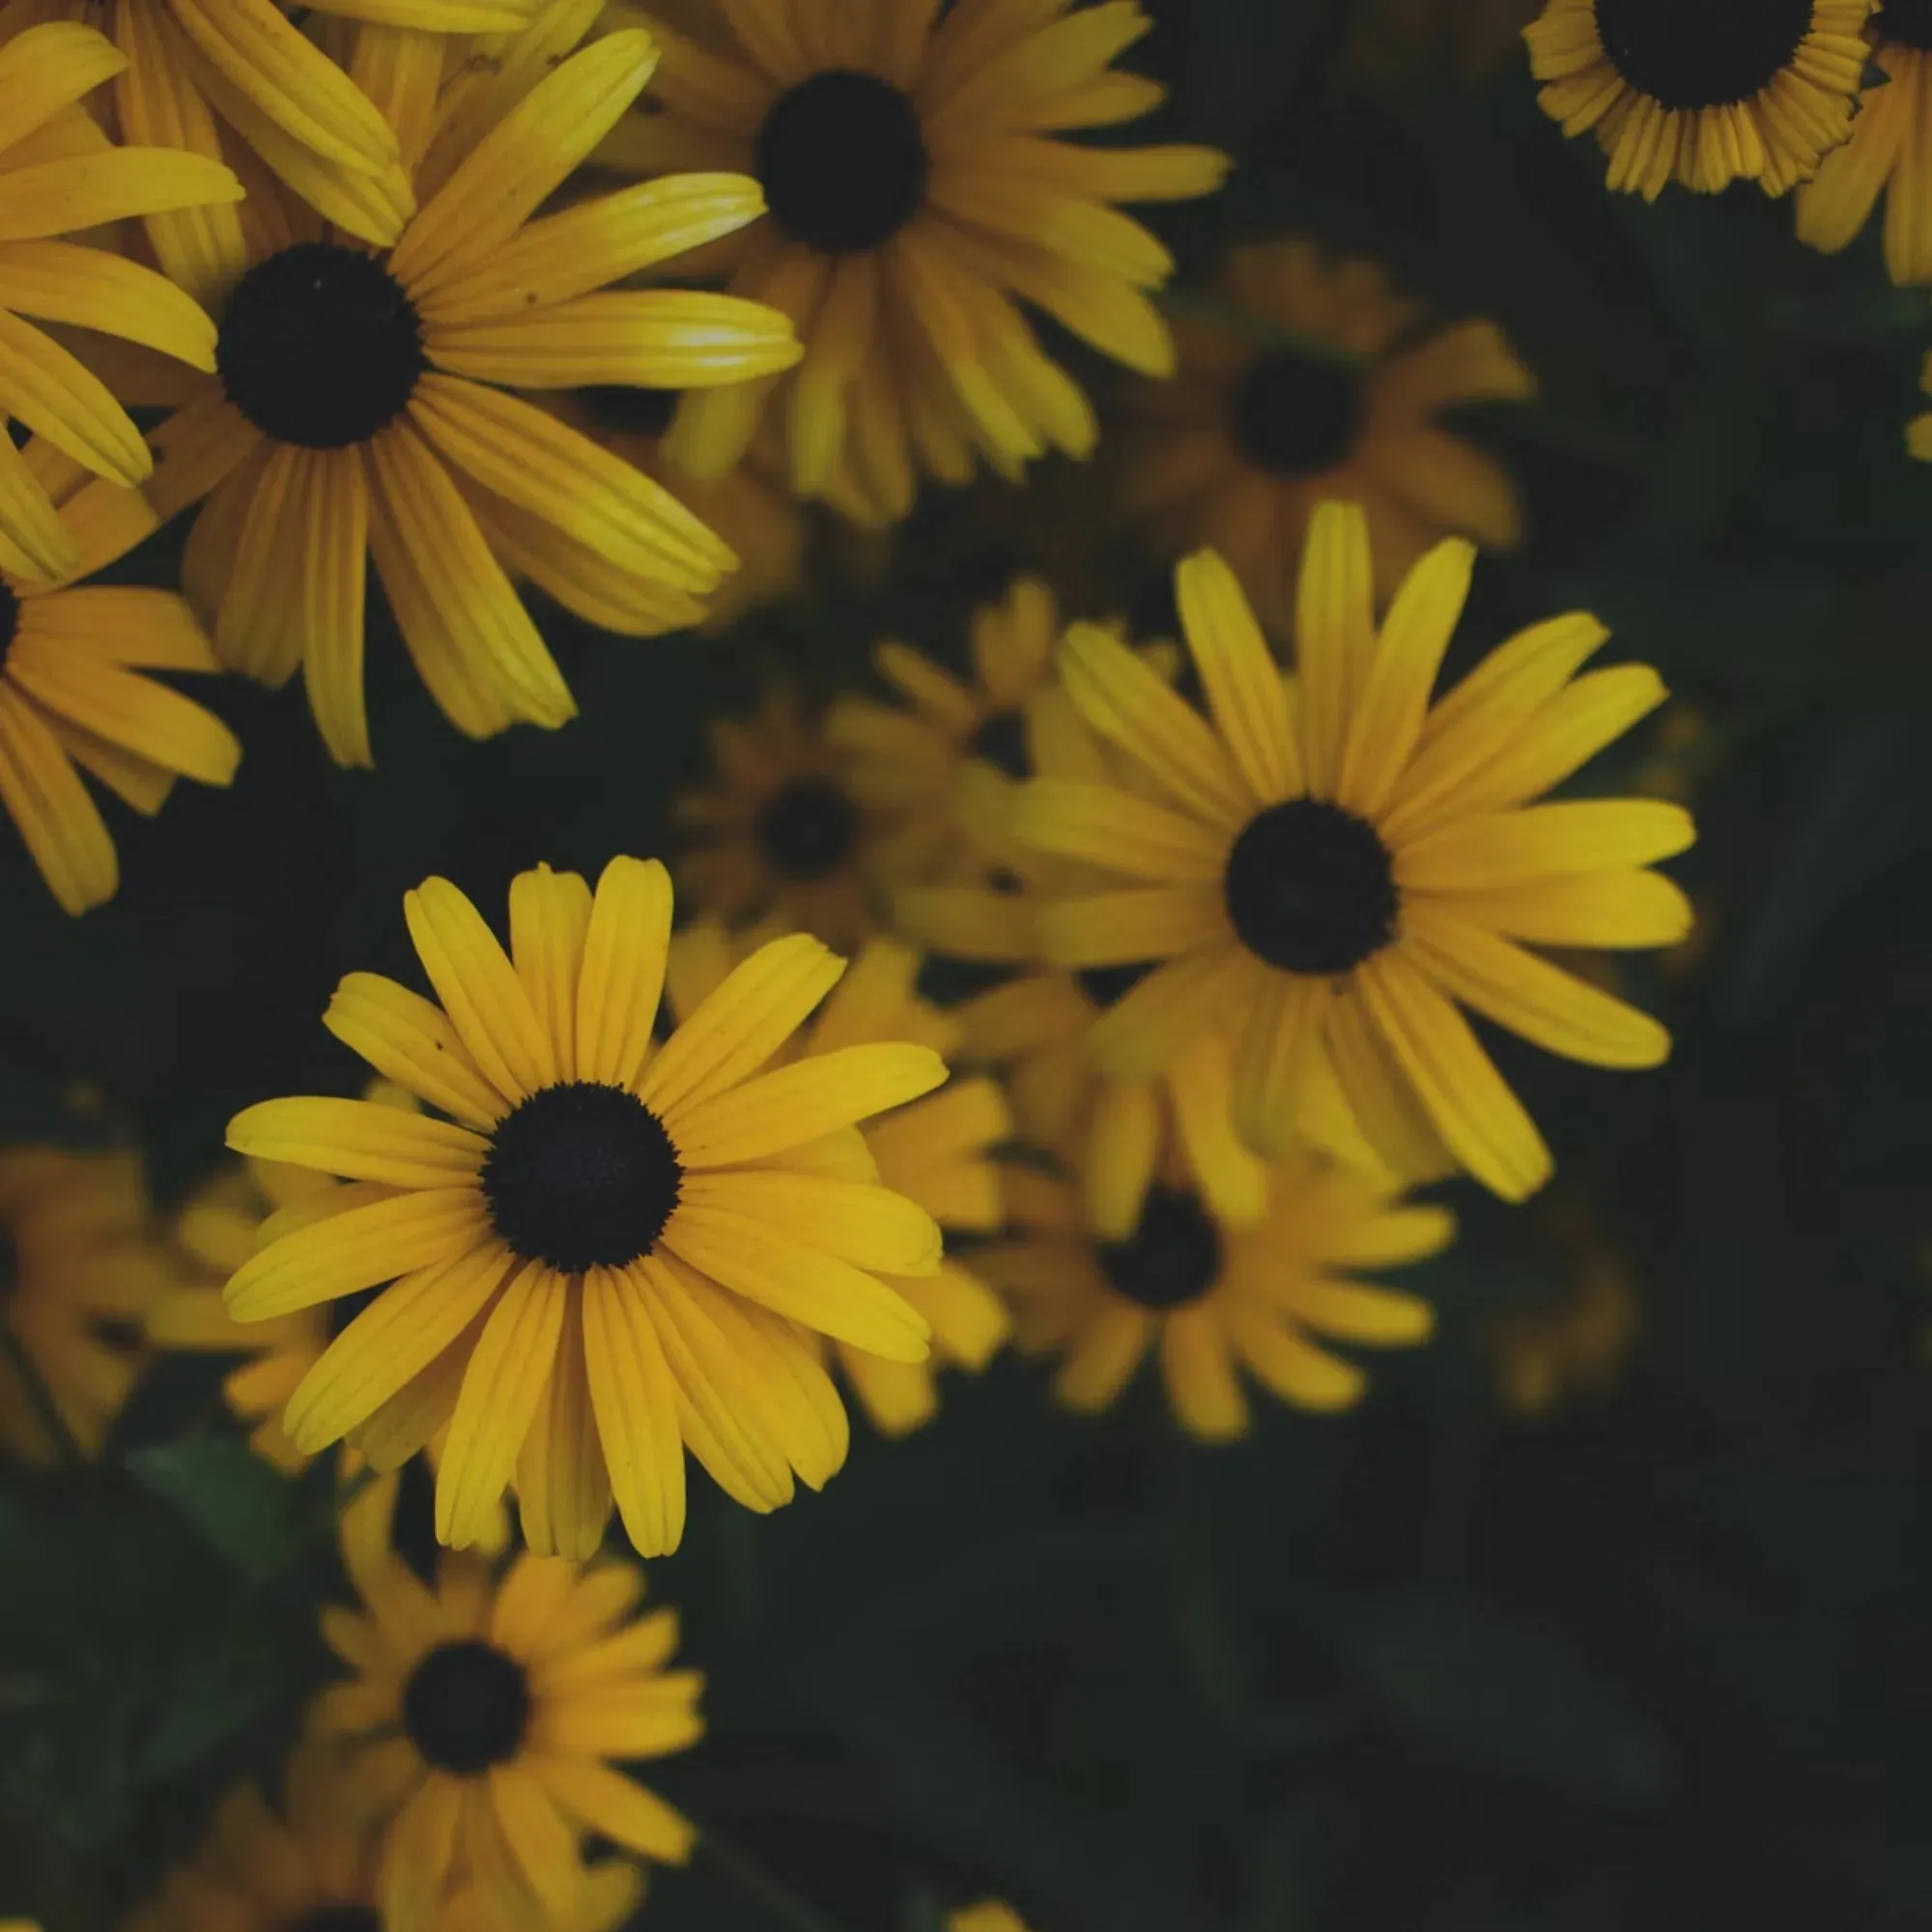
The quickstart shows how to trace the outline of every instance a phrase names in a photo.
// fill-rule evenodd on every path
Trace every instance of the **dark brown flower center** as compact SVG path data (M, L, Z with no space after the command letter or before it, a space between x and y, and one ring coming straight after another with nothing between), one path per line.
M877 246L902 227L921 207L929 170L922 128L912 102L896 88L875 75L843 69L817 72L779 98L766 114L755 141L754 169L773 217L794 240L828 253L859 252Z
M573 1081L542 1089L522 1101L495 1129L480 1182L496 1231L517 1255L573 1275L594 1266L618 1267L650 1252L678 1203L683 1174L673 1144L657 1116L628 1091L611 1085Z
M1224 871L1223 890L1228 916L1243 945L1271 967L1306 975L1339 974L1353 968L1392 938L1398 905L1390 857L1370 824L1331 803L1303 797L1267 808L1251 820L1234 843Z
M1111 1285L1125 1298L1152 1311L1169 1311L1198 1301L1213 1288L1221 1269L1221 1244L1218 1231L1192 1192L1158 1186L1150 1189L1134 1233L1123 1241L1102 1244L1098 1252L1102 1268Z
M1790 64L1811 25L1814 0L1594 0L1597 30L1608 60L1628 84L1668 108L1691 111L1750 99Z
M443 1643L429 1651L417 1664L403 1689L402 1709L404 1728L423 1759L433 1767L459 1776L473 1776L515 1757L523 1743L530 1711L529 1690L523 1666L503 1652L479 1639L463 1639Z
M1362 382L1358 368L1340 360L1328 360L1286 348L1266 352L1251 362L1234 389L1230 409L1230 430L1238 448L1251 464L1285 477L1306 476L1335 468L1352 454L1361 432Z
M860 822L857 808L846 792L829 779L810 775L791 781L770 796L757 812L753 836L769 865L786 880L814 882L833 874L850 860L858 844Z
M341 448L367 440L400 415L427 366L419 319L408 295L383 265L369 254L334 243L303 242L270 255L251 268L236 287L223 313L216 349L216 368L227 398L263 434L278 441L315 449Z

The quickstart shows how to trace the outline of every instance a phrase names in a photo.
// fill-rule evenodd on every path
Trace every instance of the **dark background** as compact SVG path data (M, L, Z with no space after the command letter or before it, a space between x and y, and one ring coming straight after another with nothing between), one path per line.
M647 1916L664 1932L887 1932L989 1891L1012 1898L1038 1932L1662 1932L1725 1925L1915 1928L1932 1924L1932 1655L1926 1176L1932 1169L1932 475L1903 452L1932 311L1887 284L1873 237L1829 262L1793 242L1789 207L1758 196L1610 198L1594 143L1566 143L1538 111L1520 52L1476 86L1424 57L1394 84L1366 78L1350 42L1384 0L1171 0L1129 63L1174 83L1164 132L1231 147L1240 166L1216 203L1157 213L1189 271L1232 240L1302 228L1388 264L1445 312L1494 316L1542 380L1540 402L1471 426L1512 458L1532 533L1520 555L1481 567L1464 646L1558 609L1588 605L1707 722L1698 846L1681 866L1708 926L1693 971L1638 975L1679 1045L1660 1074L1609 1075L1501 1049L1580 1198L1637 1286L1644 1335L1613 1393L1530 1426L1502 1412L1487 1338L1497 1310L1560 1298L1572 1264L1541 1221L1453 1186L1463 1238L1420 1275L1443 1318L1432 1348L1379 1362L1370 1402L1339 1421L1259 1404L1255 1435L1229 1449L1186 1444L1145 1384L1099 1423L1055 1413L1037 1370L1004 1358L980 1381L951 1378L937 1424L896 1447L856 1426L852 1463L822 1497L754 1520L698 1475L686 1548L651 1568L653 1595L686 1610L686 1656L711 1672L709 1739L648 1776L718 1835L693 1871L661 1875ZM435 716L380 616L369 646L377 773L331 770L295 690L213 689L247 752L231 794L184 788L153 826L110 808L127 881L116 903L74 923L57 912L12 838L0 838L0 1135L82 1133L63 1102L87 1081L172 1200L215 1162L227 1115L268 1094L355 1091L360 1071L317 1023L333 980L357 966L411 977L399 895L432 869L455 878L497 922L513 870L664 851L668 794L702 776L701 722L782 665L823 692L856 681L879 634L956 655L969 604L1035 566L1077 611L1159 607L1142 544L1106 519L1110 443L1090 470L1049 462L1027 490L928 491L880 578L865 546L822 530L810 595L717 640L616 641L543 613L583 714L569 729L469 746ZM334 1581L321 1478L288 1492L231 1445L211 1365L174 1361L139 1393L99 1472L0 1479L0 1901L72 1927L103 1922L193 1842L212 1795L243 1767L273 1768L323 1660L312 1627ZM1115 379L1067 348L1105 402Z

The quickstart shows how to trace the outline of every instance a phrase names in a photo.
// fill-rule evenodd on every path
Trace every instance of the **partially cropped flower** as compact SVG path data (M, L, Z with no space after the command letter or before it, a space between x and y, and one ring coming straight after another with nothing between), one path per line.
M10 1334L0 1356L0 1447L28 1463L50 1464L71 1450L91 1460L100 1455L112 1424L134 1385L143 1358L140 1324L147 1306L169 1285L170 1271L154 1221L140 1161L131 1152L75 1152L32 1147L0 1150L0 1316Z
M988 1900L953 1912L947 1918L947 1932L1029 1932L1027 1927L1012 1908L999 1901Z
M642 1859L683 1863L696 1836L686 1819L615 1765L685 1750L702 1735L697 1672L666 1668L679 1638L673 1611L636 1616L645 1578L634 1563L519 1555L500 1576L476 1553L442 1553L430 1586L389 1547L394 1479L380 1479L346 1508L342 1527L345 1563L362 1607L325 1609L323 1634L354 1675L321 1692L310 1709L310 1734L342 1752L348 1786L377 1834L376 1896L385 1932L440 1932L446 1901L456 1898L464 1930L534 1924L601 1932L611 1906L637 1888L622 1866L585 1866L584 1838L594 1833Z
M1608 186L1655 200L1672 178L1699 192L1717 192L1738 180L1754 180L1767 194L1781 195L1815 173L1823 157L1850 134L1868 50L1861 36L1873 0L1550 0L1524 34L1543 109L1571 136L1592 129L1608 156Z
M223 787L233 780L242 749L222 721L149 672L212 673L221 669L211 641L182 596L163 589L29 580L0 569L0 798L58 903L75 915L112 898L119 885L119 861L109 829L80 775L85 772L137 812L153 816L166 801L178 776ZM156 528L156 516L140 493L95 477L50 443L37 439L14 458L62 517L64 534L72 537L74 576L86 576Z
M770 214L745 236L729 286L791 315L808 351L795 377L684 402L670 439L671 458L697 476L718 476L741 458L767 412L781 421L795 488L854 505L870 521L904 515L921 472L963 482L981 458L1009 477L1052 447L1085 457L1096 440L1095 416L1082 389L1043 349L1021 305L1037 307L1107 356L1154 376L1173 366L1168 330L1149 297L1173 270L1167 249L1114 204L1197 197L1219 185L1227 160L1208 148L1100 146L1058 137L1135 120L1161 101L1162 87L1111 65L1151 24L1137 4L1017 8L1002 0L963 0L952 8L855 6L851 0L799 0L781 18L757 5L724 5L689 38L665 30L665 60L652 84L659 114L634 117L607 148L605 159L640 169L736 167L759 178Z
M1174 554L1205 544L1224 555L1265 626L1284 635L1290 628L1303 543L1317 503L1328 497L1359 501L1368 519L1378 596L1388 596L1431 543L1452 533L1505 551L1520 540L1521 521L1515 488L1501 463L1436 420L1442 412L1470 403L1521 400L1534 393L1534 380L1493 323L1478 319L1440 323L1393 288L1381 268L1364 259L1332 257L1308 238L1293 237L1235 249L1215 292L1224 309L1188 312L1176 321L1179 369L1172 383L1139 384L1134 395L1142 430L1124 488L1129 508L1151 519Z
M115 147L77 102L127 64L103 35L78 22L43 20L0 46L0 418L15 419L86 470L129 488L144 482L154 462L138 429L99 377L24 317L36 316L134 341L205 372L214 367L214 328L196 301L154 270L99 249L57 239L158 210L205 210L242 198L242 184L218 159L173 151L173 145ZM8 436L0 433L0 570L16 581L43 583L75 577L84 570L81 539L64 524L47 488Z
M1012 822L1017 837L1116 875L1113 889L1065 896L1040 915L1045 953L1067 968L1159 964L1111 1009L1094 1031L1097 1064L1119 1078L1156 1074L1212 1025L1240 1027L1232 1104L1236 1126L1259 1152L1285 1152L1296 1134L1314 1056L1330 1055L1351 1113L1394 1174L1430 1173L1446 1155L1505 1199L1524 1199L1547 1179L1551 1161L1541 1136L1459 1009L1463 1004L1548 1049L1593 1065L1644 1068L1667 1057L1669 1037L1657 1021L1556 967L1530 947L1643 948L1674 944L1690 924L1685 895L1649 866L1688 847L1695 832L1683 808L1651 799L1537 801L1663 699L1662 680L1642 665L1577 674L1608 634L1585 612L1554 617L1517 635L1437 700L1433 691L1467 591L1473 548L1445 539L1408 575L1378 629L1367 526L1359 510L1337 504L1317 511L1302 570L1293 696L1226 564L1205 552L1179 567L1179 607L1209 716L1189 707L1111 633L1074 625L1062 644L1063 675L1086 721L1136 765L1151 796L1111 784L1036 779L1022 790Z
M598 1548L613 1498L632 1542L647 1555L676 1548L685 1522L685 1445L730 1493L762 1510L791 1499L794 1473L816 1488L840 1466L847 1447L845 1416L808 1330L901 1361L924 1359L927 1322L879 1277L935 1273L940 1231L918 1206L881 1186L854 1123L916 1098L946 1078L939 1056L915 1043L854 1045L778 1070L762 1070L842 976L843 963L805 935L772 942L739 965L663 1045L653 1042L672 908L669 879L658 863L613 859L597 885L540 867L512 882L509 954L458 889L434 877L404 899L411 935L440 1007L380 976L355 972L340 982L324 1022L375 1067L448 1119L418 1118L365 1101L314 1097L265 1101L230 1122L230 1145L242 1153L312 1167L349 1179L313 1217L259 1249L227 1284L229 1312L245 1321L279 1317L385 1284L296 1390L285 1426L310 1454L347 1435L379 1469L393 1467L448 1426L437 1489L438 1536L462 1546L484 1539L513 1480L531 1548L583 1557Z
M1125 1237L1102 1241L1087 1227L1078 1187L1036 1172L1015 1170L1009 1178L1009 1209L1018 1236L982 1254L980 1269L1014 1304L1018 1347L1057 1358L1055 1395L1071 1409L1094 1413L1114 1404L1145 1357L1155 1355L1170 1407L1182 1428L1202 1440L1225 1439L1246 1433L1250 1413L1241 1370L1284 1401L1314 1409L1341 1409L1359 1400L1367 1384L1361 1369L1324 1345L1407 1346L1427 1339L1434 1321L1429 1304L1412 1293L1352 1280L1353 1271L1424 1260L1449 1243L1455 1224L1442 1208L1405 1205L1391 1183L1368 1172L1298 1152L1265 1170L1265 1210L1254 1224L1235 1229L1216 1217L1171 1159Z
M887 786L868 787L857 762L833 743L824 719L787 684L769 689L751 717L716 720L709 731L716 783L673 797L672 815L689 836L676 865L680 888L700 909L737 926L773 920L781 930L803 930L848 953L883 924L889 887L928 874L945 847L946 832L908 814Z
M337 763L373 761L363 693L365 572L371 555L407 648L436 701L459 730L482 738L522 720L554 728L575 714L574 702L508 575L513 570L594 623L641 636L690 625L734 561L726 546L657 483L513 390L568 389L598 383L684 385L737 382L797 359L789 324L773 310L730 297L669 289L610 291L609 284L752 219L762 206L755 183L732 176L679 177L536 214L643 85L657 55L644 32L622 30L559 60L554 7L500 56L488 81L433 120L440 58L412 57L386 68L385 109L417 136L410 158L423 202L391 249L377 252L330 235L311 210L269 185L252 198L246 261L209 298L220 317L214 377L189 383L153 440L160 456L149 495L164 516L206 498L187 542L182 580L230 667L275 686L300 668L319 729Z
M1010 1132L1011 1122L998 1087L985 1077L954 1079L944 1088L867 1123L861 1132L881 1182L923 1208L947 1234L989 1235L1003 1220L1000 1173L990 1153ZM925 1318L932 1331L932 1353L923 1363L885 1358L842 1342L833 1345L838 1363L877 1429L888 1435L905 1435L937 1413L939 1368L982 1369L1007 1337L1010 1324L1006 1308L963 1262L948 1257L931 1276L891 1278L890 1285ZM876 938L862 947L845 978L777 1060L787 1065L840 1048L888 1040L913 1040L950 1058L959 1045L959 1025L916 993L920 955L899 944ZM684 930L671 941L667 989L674 1013L691 1012L751 948L708 920Z

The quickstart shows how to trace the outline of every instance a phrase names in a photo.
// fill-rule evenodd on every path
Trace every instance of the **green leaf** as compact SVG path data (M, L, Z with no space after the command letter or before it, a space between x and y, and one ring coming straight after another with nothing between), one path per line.
M125 1461L136 1479L182 1513L222 1557L251 1581L264 1582L283 1572L298 1553L304 1537L298 1492L241 1442L214 1436L198 1436L130 1451Z
M1579 1791L1638 1802L1662 1797L1673 1777L1668 1744L1654 1724L1554 1633L1498 1610L1451 1599L1415 1596L1388 1600L1346 1620L1338 1634L1366 1685L1393 1723L1416 1740L1479 1765Z
M231 1626L211 1632L178 1660L163 1688L156 1721L138 1745L130 1768L130 1782L139 1785L157 1782L191 1768L270 1708L283 1689L282 1661L274 1646Z

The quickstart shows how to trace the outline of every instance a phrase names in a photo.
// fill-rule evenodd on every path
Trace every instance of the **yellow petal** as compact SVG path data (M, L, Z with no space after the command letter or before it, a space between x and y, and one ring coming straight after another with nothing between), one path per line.
M242 184L229 168L206 156L156 148L124 147L94 155L45 162L0 173L0 242L32 240L101 226L126 217L208 203L228 203L242 199Z
M404 897L405 916L417 954L444 1009L478 1067L500 1093L524 1096L557 1080L554 1049L500 945L467 896L448 881L433 876Z
M111 839L99 813L44 721L19 693L0 685L0 801L14 820L48 886L65 912L75 915L111 897L118 883L118 865Z
M1694 822L1681 806L1652 799L1569 801L1536 806L1454 822L1397 850L1394 874L1400 889L1420 894L1501 890L1541 878L1650 864L1686 850L1694 840Z
M623 1274L598 1267L585 1274L583 1286L584 1350L592 1404L618 1510L633 1545L645 1556L668 1553L681 1541L685 1515L683 1450L676 1420L676 1391L654 1328L634 1289Z
M1297 794L1305 787L1298 750L1293 740L1280 673L1237 580L1226 562L1212 551L1200 551L1182 560L1176 570L1176 595L1182 627L1215 723L1255 799L1267 804Z
M1332 797L1340 776L1354 696L1368 671L1375 641L1373 614L1373 569L1366 518L1358 505L1325 500L1318 505L1308 526L1297 587L1295 629L1295 667L1299 681L1304 763L1309 790L1319 797Z
M575 1018L578 1078L630 1088L637 1080L649 1047L661 999L672 909L672 891L668 873L660 862L614 857L600 876L583 946L582 962L576 988Z
M477 1067L448 1018L428 1001L380 975L352 972L340 980L323 1019L326 1027L380 1072L463 1122L487 1132L508 1112L512 1096L496 1091Z
M0 48L0 152L12 147L47 122L62 107L77 100L128 66L126 59L99 31L75 21L57 20L28 27Z
M38 328L0 308L0 407L92 471L130 487L146 479L154 459L134 424L98 377Z
M1014 792L1009 824L1015 837L1039 848L1140 878L1179 885L1219 880L1231 843L1225 831L1117 789L1042 778L1019 785Z
M228 1122L228 1145L246 1155L323 1170L349 1179L372 1179L407 1189L455 1186L476 1176L490 1146L483 1136L457 1125L364 1100L316 1097L270 1099L245 1109Z
M214 370L215 327L199 304L163 275L100 249L55 241L0 242L0 306L47 321L94 329L144 344L206 372Z
M686 1175L680 1191L679 1208L715 1208L765 1223L768 1227L870 1271L917 1276L937 1271L941 1248L940 1230L929 1214L913 1202L888 1188L817 1176L772 1171Z
M592 917L592 893L580 873L554 871L546 864L514 877L509 894L511 958L532 1006L554 1044L560 1079L589 1078L578 1069L576 1009L585 940Z

